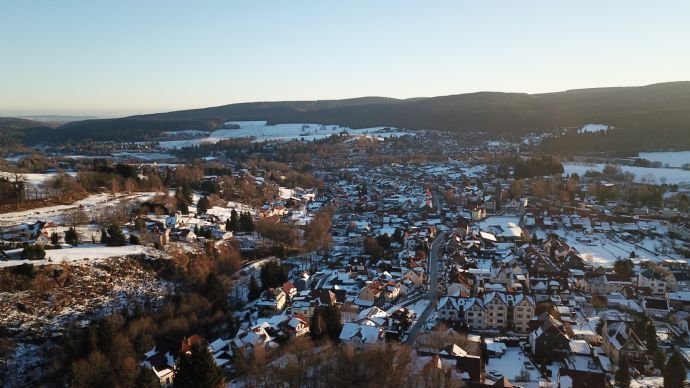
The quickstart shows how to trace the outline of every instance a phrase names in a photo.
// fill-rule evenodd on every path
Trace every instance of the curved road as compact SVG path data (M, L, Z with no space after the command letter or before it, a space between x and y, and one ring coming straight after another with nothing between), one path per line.
M429 300L430 302L426 309L418 318L416 322L410 330L406 342L409 344L414 344L417 336L422 327L425 325L427 320L436 307L438 295L438 257L440 248L444 245L447 236L447 232L443 232L435 239L430 248L429 261L429 289L425 295L425 298Z

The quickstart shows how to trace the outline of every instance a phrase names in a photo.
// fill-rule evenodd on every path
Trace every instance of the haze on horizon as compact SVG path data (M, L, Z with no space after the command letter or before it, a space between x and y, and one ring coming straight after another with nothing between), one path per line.
M267 4L208 1L190 3L181 1L122 1L107 3L78 0L51 2L29 0L18 2L0 1L0 53L0 116L45 115L82 115L115 116L213 106L252 101L335 99L368 96L403 98L454 94L479 91L547 92L590 87L633 86L669 81L690 80L689 2L591 1L559 4L542 0L528 3L443 1L434 4L396 1L331 3L299 1Z

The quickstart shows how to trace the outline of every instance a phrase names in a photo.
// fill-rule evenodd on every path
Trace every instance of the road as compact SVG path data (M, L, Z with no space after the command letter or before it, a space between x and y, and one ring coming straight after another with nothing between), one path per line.
M407 339L407 344L414 344L417 336L422 327L425 325L429 317L436 307L438 295L438 258L440 249L446 241L447 233L442 233L435 239L430 248L429 259L429 289L425 295L425 298L429 300L430 302L426 309L418 318L416 322L409 331Z

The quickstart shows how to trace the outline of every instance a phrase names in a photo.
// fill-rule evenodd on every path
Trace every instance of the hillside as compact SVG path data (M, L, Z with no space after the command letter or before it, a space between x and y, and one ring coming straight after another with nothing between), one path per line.
M118 119L78 121L61 126L51 137L55 141L89 138L100 140L115 140L124 137L138 140L153 138L163 131L178 129L198 129L211 130L230 120L267 120L273 123L311 123L338 124L358 128L382 125L413 129L432 129L462 131L480 130L507 135L565 127L579 126L589 123L601 123L615 126L619 131L589 136L607 147L608 151L620 141L625 152L637 150L672 147L690 149L690 82L674 82L638 87L604 88L572 90L554 93L535 94L484 92L405 100L377 97L340 100L242 103L208 108L135 116ZM564 147L570 152L580 152L582 140L578 138L563 145L557 141L550 143L551 147Z
M53 129L40 122L25 119L6 117L0 117L0 149L19 146L18 145L31 143L30 139L33 137L40 137L45 138Z

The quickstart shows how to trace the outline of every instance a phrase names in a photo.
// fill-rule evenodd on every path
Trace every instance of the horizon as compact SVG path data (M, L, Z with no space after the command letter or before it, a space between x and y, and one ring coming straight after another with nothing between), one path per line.
M25 2L0 4L5 21L0 28L0 48L5 55L0 65L0 116L63 115L115 117L209 107L245 102L346 99L367 96L399 98L429 97L489 91L536 94L588 88L637 86L690 79L690 28L684 19L690 12L690 3L666 2L662 4L622 1L555 4L542 0L529 5L443 1L432 6L405 2L318 4L299 2L287 4L233 4L211 1L191 5L181 1L139 3L132 0L109 4L73 0L57 3Z
M105 112L99 112L83 111L60 113L63 111L52 113L45 113L45 111L18 111L14 115L11 111L6 115L4 111L0 110L0 118L17 118L30 119L42 116L53 117L87 119L111 119L142 115L209 108L245 103L249 104L256 103L292 102L299 101L333 101L364 98L388 98L400 100L415 99L421 99L453 96L466 94L489 93L522 94L535 95L593 89L626 88L633 88L672 83L677 83L690 82L690 80L678 80L674 81L666 81L658 82L642 85L628 85L606 86L587 88L576 88L564 90L557 90L531 93L515 91L504 91L482 90L435 96L422 96L401 98L378 95L348 97L342 98L318 98L310 100L272 100L250 101L240 101L217 105L193 107L184 107L177 109L154 111L147 111L117 114Z

